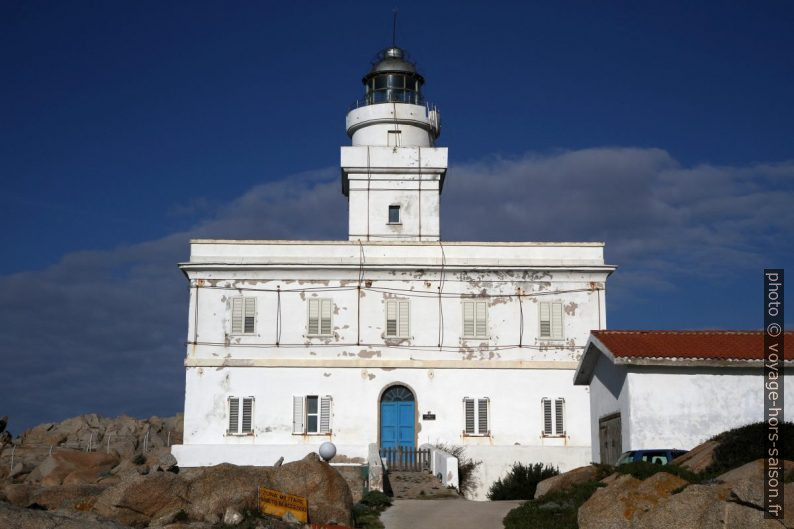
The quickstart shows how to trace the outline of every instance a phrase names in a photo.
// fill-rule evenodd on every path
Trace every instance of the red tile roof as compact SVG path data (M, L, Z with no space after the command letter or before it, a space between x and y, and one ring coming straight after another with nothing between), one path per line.
M592 331L592 335L604 344L615 357L650 358L661 358L762 360L764 356L764 331L730 331L716 330L694 331L658 330L600 330ZM794 360L794 332L784 332L784 360Z

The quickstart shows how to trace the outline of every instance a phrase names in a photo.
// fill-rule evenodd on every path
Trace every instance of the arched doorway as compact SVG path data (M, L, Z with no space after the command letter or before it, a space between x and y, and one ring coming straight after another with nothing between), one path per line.
M386 389L381 397L380 406L380 438L381 448L415 448L415 396L410 389L402 385L395 385Z

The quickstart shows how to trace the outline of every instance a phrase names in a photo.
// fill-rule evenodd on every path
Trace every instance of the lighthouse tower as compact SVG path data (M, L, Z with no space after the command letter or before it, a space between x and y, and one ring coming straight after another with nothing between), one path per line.
M363 78L364 96L346 116L346 131L353 145L341 147L342 190L349 202L349 240L439 241L440 237L440 196L447 168L447 148L435 146L440 130L440 115L438 110L425 101L422 95L423 78L401 48L390 46L379 53L370 70Z

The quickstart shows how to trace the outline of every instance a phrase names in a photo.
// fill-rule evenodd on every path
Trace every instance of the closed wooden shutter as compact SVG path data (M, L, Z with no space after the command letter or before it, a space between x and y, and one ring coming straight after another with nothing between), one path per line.
M243 398L243 403L242 424L241 433L252 433L252 416L253 400L252 396L247 398Z
M475 303L476 307L476 329L475 329L477 337L487 337L487 307L486 302L479 301Z
M330 299L322 299L321 302L321 308L320 315L321 323L320 334L327 335L331 334L331 317L332 311L331 306L332 304Z
M474 302L470 301L463 301L463 331L464 337L470 337L474 336L475 327L474 314Z
M409 323L410 319L409 312L409 300L400 300L399 303L399 336L405 338L409 337L410 333L409 328Z
M255 324L256 302L255 298L251 297L244 298L245 311L244 328L244 333L255 333Z
M488 433L488 399L478 399L478 434L484 435Z
M551 306L551 337L555 339L563 339L562 316L562 303L552 303Z
M228 401L229 405L229 414L228 433L239 433L239 399L235 397L230 397Z
M397 315L398 311L397 306L397 302L394 300L387 300L386 307L387 312L386 317L386 336L392 337L397 336Z
M319 307L319 299L310 299L308 302L308 335L315 335L319 334L319 316L320 312Z
M320 433L330 433L331 429L331 406L332 400L330 396L323 396L320 400Z
M293 396L293 434L303 434L305 431L304 419L305 421L304 410L304 396Z
M232 315L231 334L241 334L243 331L243 298L238 297L232 299Z
M543 426L545 435L552 435L553 433L552 417L551 400L547 399L543 399L542 403L543 413Z
M564 399L555 399L555 433L558 435L563 435L565 431L564 428Z
M545 338L551 337L551 327L550 308L550 304L545 302L540 304L539 308L540 330L540 337Z
M465 432L469 434L475 434L475 403L473 399L464 399L465 419Z

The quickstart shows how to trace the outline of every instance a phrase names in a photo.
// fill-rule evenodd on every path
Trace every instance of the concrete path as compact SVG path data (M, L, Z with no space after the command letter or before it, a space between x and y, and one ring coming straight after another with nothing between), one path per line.
M470 501L462 499L444 499L440 500L395 500L393 505L381 515L381 519L387 529L503 529L502 519L509 511L524 502L522 501L506 501L490 502Z

